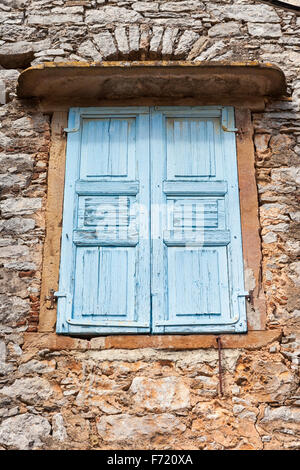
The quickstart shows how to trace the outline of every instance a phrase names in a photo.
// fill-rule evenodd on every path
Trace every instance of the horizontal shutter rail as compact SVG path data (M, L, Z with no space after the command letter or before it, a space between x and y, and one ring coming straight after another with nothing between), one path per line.
M174 182L166 182L166 180L163 184L163 189L164 193L168 196L224 196L227 192L227 183L223 181L206 181L192 182L188 181Z
M180 326L184 326L195 327L199 325L208 325L213 326L216 322L216 318L211 318L213 319L207 318L212 314L199 314L197 320L188 320L184 321L176 320L165 320L167 321L161 320L155 321L154 324L156 326L173 326L175 327ZM231 318L226 321L225 320L221 321L220 319L217 320L218 324L218 326L221 325L233 325L233 329L234 328L234 324L239 320L239 317L233 317L235 318ZM194 313L193 316L195 315Z
M77 320L69 318L68 320L67 318L67 323L71 325L98 327L116 327L120 328L124 327L129 328L149 328L150 324L145 322L117 321L91 321Z
M103 238L103 231L101 234L96 231L86 230L74 230L73 235L73 241L75 245L80 246L112 246L116 247L120 246L125 247L135 247L138 243L138 238L137 236L131 239L129 238L124 239L118 238L113 238L113 233L108 234L106 238Z
M86 196L93 195L91 196L116 195L137 195L139 191L139 182L117 181L89 181L77 180L76 183L75 190L78 195L82 196Z
M177 107L175 110L173 106L155 106L154 109L155 112L162 112L164 116L168 116L172 117L173 116L177 118L186 117L188 118L192 116L194 118L220 118L222 115L222 107L185 107L181 109Z
M231 240L231 234L229 230L209 230L199 231L201 230L193 231L189 230L179 231L169 231L165 230L164 233L164 241L165 245L170 246L187 246L191 245L200 246L224 246L229 244Z
M103 118L107 117L107 118L123 116L128 117L135 117L138 115L149 115L149 107L131 106L126 107L110 107L100 108L102 107L94 108L87 107L79 108L73 108L80 113L81 117L90 119L95 118L99 118L99 117Z

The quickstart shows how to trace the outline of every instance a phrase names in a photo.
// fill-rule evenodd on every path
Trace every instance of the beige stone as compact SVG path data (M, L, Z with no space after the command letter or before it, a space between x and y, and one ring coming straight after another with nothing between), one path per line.
M188 409L190 406L190 397L189 388L186 384L183 379L179 377L167 377L159 378L154 380L147 377L136 377L134 378L129 391L133 394L133 399L136 407L155 412L171 411L181 409Z

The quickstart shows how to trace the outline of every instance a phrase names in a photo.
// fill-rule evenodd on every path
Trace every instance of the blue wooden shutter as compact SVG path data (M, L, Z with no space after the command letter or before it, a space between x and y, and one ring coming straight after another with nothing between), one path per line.
M150 240L148 211L149 205L149 108L75 108L70 110L67 149L60 275L58 298L58 311L57 332L79 334L102 334L148 332L150 328Z
M153 333L231 332L245 332L247 328L246 323L238 183L235 142L233 109L218 107L157 107L152 110L151 122L152 202L151 224L152 248L152 305Z

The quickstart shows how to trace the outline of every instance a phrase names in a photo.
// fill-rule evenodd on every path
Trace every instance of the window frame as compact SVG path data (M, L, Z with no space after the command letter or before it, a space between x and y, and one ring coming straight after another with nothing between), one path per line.
M236 126L238 130L236 134L236 141L240 202L245 282L245 289L249 291L251 301L247 303L247 312L248 330L265 330L265 313L266 307L260 279L261 275L261 262L262 256L259 232L258 205L257 190L255 176L253 134L251 119L251 113L249 109L240 107L235 107ZM48 172L48 190L46 210L46 234L43 258L41 298L39 325L38 332L55 332L56 314L56 307L50 308L48 297L50 289L57 290L58 286L63 199L66 150L66 134L61 130L67 127L68 111L55 111L52 117L51 128L52 134ZM207 335L211 333L196 333ZM138 332L133 336L140 336ZM199 102L194 104L199 107ZM118 107L123 106L119 102ZM124 336L121 334L113 336Z

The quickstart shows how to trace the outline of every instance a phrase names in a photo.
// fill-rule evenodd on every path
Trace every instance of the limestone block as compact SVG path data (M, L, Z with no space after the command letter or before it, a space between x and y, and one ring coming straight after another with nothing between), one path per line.
M234 4L232 5L216 4L208 2L206 7L208 12L212 14L219 21L225 19L225 18L237 20L241 20L246 22L267 23L273 23L280 22L280 19L275 9L270 6L261 4L261 3L253 5L242 5Z
M190 395L189 388L185 383L182 378L173 376L153 380L153 379L146 377L135 377L130 388L130 391L133 395L134 402L138 407L153 411L162 411L184 409L190 408Z
M12 24L21 24L23 21L24 16L23 12L20 12L16 13L0 11L0 25L1 23Z
M185 431L186 427L178 418L171 414L166 413L164 414L155 414L139 417L132 415L125 414L121 415L104 416L99 419L97 423L97 429L100 436L104 441L110 442L129 441L154 437L158 434L172 434Z
M118 49L119 52L125 56L129 54L129 49L128 40L125 27L121 26L118 26L115 30L115 38L117 43Z
M285 406L274 408L267 406L265 410L264 415L260 422L261 423L267 423L277 421L282 422L295 423L300 423L300 408L296 408Z
M26 403L31 404L41 404L50 397L53 393L50 383L46 380L37 376L32 378L25 378L17 379L12 385L6 386L1 389L1 395L7 396L13 398L18 398Z
M139 51L140 39L140 33L139 26L137 25L131 25L129 28L129 44L130 54L134 54L138 52Z
M162 36L164 32L164 28L162 27L153 27L152 33L152 37L150 43L150 53L157 53L159 49L161 42Z
M183 57L188 54L189 51L195 41L199 38L199 34L193 31L185 31L181 37L180 38L176 49L174 53L175 58L176 57Z
M0 207L1 211L3 217L6 217L22 215L31 214L42 208L42 198L9 198L4 200L0 203Z
M47 419L41 416L26 413L21 415L5 419L0 426L0 444L22 450L27 450L41 447L43 443L42 440L50 435L51 427Z
M190 1L170 2L162 3L160 6L160 11L181 12L187 11L187 12L195 10L203 10L204 6L204 4L203 3L198 1L199 0L188 0Z
M53 438L59 441L64 441L68 438L67 433L65 426L64 419L61 413L57 413L53 415L52 420L52 432Z
M164 58L169 57L171 56L173 52L174 44L176 38L179 30L179 28L171 28L167 27L164 32L162 44L162 55Z
M134 2L132 6L133 10L140 12L149 11L158 11L159 4L156 2L148 1L150 2L136 1L138 2Z
M99 24L99 25L119 23L134 23L138 22L144 18L137 12L130 10L126 8L114 6L107 6L97 10L87 10L86 15L86 23L89 24Z
M208 30L208 36L213 37L228 37L235 36L241 34L240 27L239 23L231 21L229 22L217 24L212 27Z
M91 40L86 40L88 41L85 41L80 45L78 49L78 53L83 56L85 56L91 58L95 61L101 61L102 57L102 56L99 52L94 45Z
M28 19L28 24L31 25L45 25L66 24L71 23L75 24L79 24L82 23L83 17L82 15L76 14L69 14L67 13L42 15L37 13L35 14L29 14Z
M217 58L217 56L221 54L224 50L226 47L226 45L224 41L221 40L216 42L205 50L203 50L200 54L200 55L195 58L195 61L212 60Z
M25 233L34 229L35 227L35 219L16 217L12 217L12 218L0 221L0 232L5 233L14 233L18 234Z
M258 37L278 37L282 36L281 28L280 24L264 23L248 23L248 31L251 36Z
M104 31L94 36L94 41L100 52L103 59L107 59L111 58L117 54L117 51L114 43L113 38L109 31Z
M10 43L3 44L5 45L0 46L0 63L3 67L10 68L23 68L29 65L34 56L33 51L32 45L24 40L20 42Z

